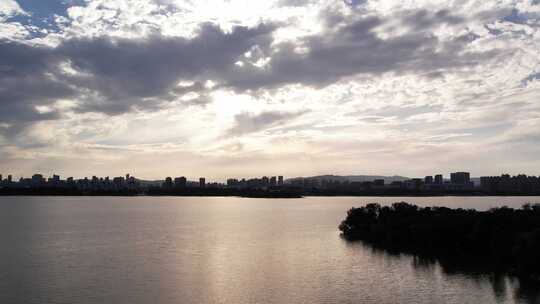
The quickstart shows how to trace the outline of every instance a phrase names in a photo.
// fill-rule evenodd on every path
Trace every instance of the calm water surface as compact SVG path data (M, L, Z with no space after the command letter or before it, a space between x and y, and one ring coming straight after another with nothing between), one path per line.
M199 198L175 197L0 197L0 303L277 303L540 303L540 286L525 284L513 278L461 272L449 272L437 263L427 263L406 255L391 255L358 243L349 243L340 238L337 227L349 208L369 202L389 203L403 200L421 205L439 205L483 209L503 205L518 207L525 202L540 203L540 197L450 197L416 198L324 197L296 199Z

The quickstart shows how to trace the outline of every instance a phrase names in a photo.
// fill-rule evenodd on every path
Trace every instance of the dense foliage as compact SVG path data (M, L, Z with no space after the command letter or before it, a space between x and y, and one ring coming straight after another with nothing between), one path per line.
M540 205L524 205L520 210L504 207L483 211L452 209L444 207L427 207L423 208L403 202L388 206L382 206L378 204L368 204L363 207L349 209L346 218L339 227L344 237L350 240L363 240L387 249L442 256L451 256L455 259L464 261L471 260L481 260L497 270L511 271L519 275L540 276Z

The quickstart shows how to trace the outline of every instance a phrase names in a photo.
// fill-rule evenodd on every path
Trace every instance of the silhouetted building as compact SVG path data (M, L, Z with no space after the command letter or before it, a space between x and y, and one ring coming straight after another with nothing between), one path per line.
M114 177L112 181L113 181L113 187L116 189L120 189L124 187L125 183L124 177Z
M493 193L524 194L530 193L531 194L540 194L540 177L523 175L511 176L508 174L504 174L500 176L485 176L480 178L482 190Z
M506 195L510 194L520 194L540 195L540 177L523 175L511 176L507 174L499 176L487 176L481 177L481 188L475 188L468 172L453 172L451 176L451 182L445 182L441 174L412 179L402 182L396 181L386 185L385 179L377 179L371 182L350 181L337 179L299 178L290 179L285 189L278 189L277 186L284 186L283 176L279 176L244 179L228 179L226 185L214 182L206 183L205 177L201 177L198 181L187 181L186 177L166 178L161 187L165 189L180 188L207 188L204 192L220 193L211 191L226 188L241 190L276 192L293 189L304 194L354 195L375 190L374 194L383 193L388 190L389 194L407 193L423 191L427 193L447 193L451 194L468 193L489 193ZM159 191L159 184L140 181L130 174L112 179L94 176L87 178L74 180L72 176L63 181L60 176L55 174L47 178L40 174L35 174L30 178L21 177L18 181L12 181L12 176L8 175L7 180L0 174L0 187L3 192L9 193L10 189L19 189L38 188L37 193L49 191L47 188L79 190L83 194L106 191L122 191L122 193L152 193L152 191ZM238 194L242 191L223 191L224 195ZM164 191L166 195L173 191ZM177 191L178 195L184 192Z
M43 176L44 175L38 174L34 174L31 178L31 182L32 186L37 187L41 186L45 184L45 180Z
M277 186L277 178L278 177L274 176L270 178L270 186L274 187Z
M470 182L470 173L468 172L456 172L450 174L451 178L451 183L454 184L462 184L462 185L471 183Z
M412 178L414 179L406 180L405 183L405 187L408 189L416 190L420 189L423 183L423 180L420 178Z
M187 182L187 181L186 177L182 176L183 177L178 177L174 179L174 184L176 188L186 188Z

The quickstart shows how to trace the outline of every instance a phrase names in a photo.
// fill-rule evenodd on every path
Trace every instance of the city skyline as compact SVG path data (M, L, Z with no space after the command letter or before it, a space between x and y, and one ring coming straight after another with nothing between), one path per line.
M51 179L55 177L70 178L75 179L75 180L95 177L102 178L107 178L124 177L129 176L133 177L137 176L137 180L146 181L164 181L168 178L171 178L173 182L179 178L183 178L190 182L199 182L199 178L203 178L210 182L225 183L230 179L241 179L260 178L265 177L269 178L273 177L280 178L287 180L302 178L329 177L343 178L352 177L369 177L373 176L381 178L393 178L395 177L407 179L422 178L433 177L435 182L440 175L444 180L451 180L453 174L460 173L466 173L471 175L467 178L478 178L485 176L514 175L504 172L493 175L475 175L462 171L442 173L442 172L432 173L426 173L429 175L410 176L399 174L386 175L378 174L343 174L330 174L312 175L306 176L296 175L285 177L281 175L266 174L250 176L245 175L243 176L227 176L223 179L214 179L214 178L202 175L198 175L166 174L167 175L155 179L142 177L132 173L118 174L112 174L98 175L94 174L88 175L67 175L56 172L49 174L45 174L42 172L36 172L26 175L17 175L8 171L4 172L0 172L0 180L5 179L9 176L15 181L26 178L30 178L35 175L41 176L45 179ZM524 173L514 174L517 175L528 175Z
M41 174L35 174L28 178L14 178L10 174L6 178L0 173L0 195L145 195L158 196L162 195L183 196L232 196L274 198L300 198L304 196L351 196L418 195L424 196L457 195L540 195L540 176L529 176L521 174L516 176L505 174L498 176L484 176L474 179L469 172L450 172L450 179L445 178L443 174L428 175L423 178L409 178L401 176L327 176L301 177L286 179L282 176L271 176L235 178L228 178L226 182L212 181L202 177L192 181L184 176L172 177L168 176L161 180L147 181L128 174L124 176L106 177L76 178L70 177L63 179L58 175L47 177Z
M439 171L426 173L429 175L413 176L409 176L398 174L387 175L375 174L371 175L359 174L348 174L344 175L334 174L326 174L307 176L294 175L290 176L267 174L251 176L234 176L230 175L223 179L215 179L202 175L195 175L169 174L156 179L150 179L138 176L135 174L129 173L114 175L116 174L96 175L63 175L57 172L50 174L44 174L38 171L28 175L15 175L9 172L0 172L0 181L9 179L14 182L23 179L30 179L33 177L38 177L44 180L57 180L66 179L80 180L96 178L99 179L106 179L123 178L126 180L132 179L133 181L160 182L167 181L169 178L171 183L176 184L180 178L182 183L198 183L202 180L208 182L225 184L231 180L268 179L268 181L275 179L273 182L282 184L287 181L298 179L311 179L315 178L323 180L346 180L353 181L359 178L363 180L371 181L379 179L400 180L408 180L421 179L427 183L431 183L438 184L449 181L461 181L458 183L465 183L474 179L478 179L487 177L508 176L537 176L523 173L515 174L510 174L506 172L493 175L476 175L466 171L454 171L450 172L443 172Z
M405 2L365 0L343 1L285 1L77 0L63 1L1 0L0 11L0 173L13 170L12 175L53 174L55 169L67 176L122 175L125 169L148 179L159 179L171 171L223 181L229 176L260 176L277 168L284 176L309 176L327 174L369 174L423 176L427 172L451 172L463 167L479 176L507 173L536 175L540 170L540 56L540 6L536 0L466 1L455 2L414 0Z

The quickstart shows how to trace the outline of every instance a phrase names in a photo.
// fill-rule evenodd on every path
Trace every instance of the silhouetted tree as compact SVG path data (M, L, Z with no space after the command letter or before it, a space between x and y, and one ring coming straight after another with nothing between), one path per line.
M400 201L389 206L382 206L378 204L369 204L363 207L349 209L346 219L338 226L345 238L352 240L363 240L388 249L442 256L451 256L455 259L470 260L481 260L497 270L511 271L521 275L540 275L540 215L540 205L525 205L520 210L506 207L494 208L483 212L474 210L454 209L443 207L427 207L423 208Z

